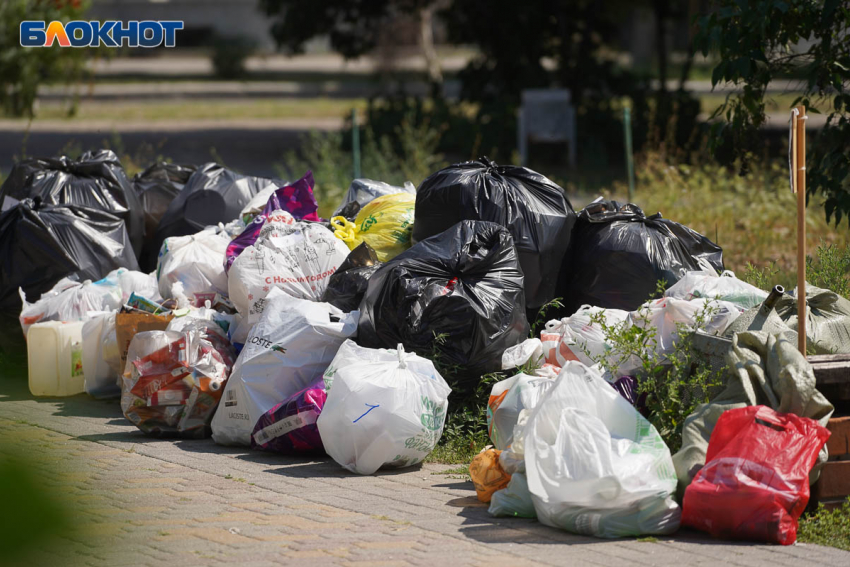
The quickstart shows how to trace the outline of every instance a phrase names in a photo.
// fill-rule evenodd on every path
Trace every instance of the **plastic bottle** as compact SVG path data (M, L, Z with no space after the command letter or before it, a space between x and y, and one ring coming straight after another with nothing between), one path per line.
M50 321L36 324L29 328L27 339L29 379L29 390L35 396L71 396L84 392L84 374L82 360L82 333L83 321L69 322Z

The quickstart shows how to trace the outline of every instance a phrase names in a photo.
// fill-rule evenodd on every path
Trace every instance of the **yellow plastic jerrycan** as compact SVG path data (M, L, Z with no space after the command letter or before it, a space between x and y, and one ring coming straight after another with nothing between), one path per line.
M408 193L397 193L376 198L361 209L353 223L340 215L331 219L331 223L335 231L335 236L344 241L351 250L364 241L376 251L379 261L386 262L410 247L415 205L415 195Z
M35 396L71 396L84 392L84 376L82 362L82 334L83 321L65 322L50 321L38 323L29 328L27 335L29 390Z

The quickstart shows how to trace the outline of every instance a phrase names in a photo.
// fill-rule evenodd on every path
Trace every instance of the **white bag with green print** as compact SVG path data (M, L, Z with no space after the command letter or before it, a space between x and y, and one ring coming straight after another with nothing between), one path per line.
M451 389L430 361L411 353L406 353L400 344L396 350L355 348L349 339L339 350L349 354L344 357L337 356L332 364L332 386L317 424L326 452L343 467L353 472L366 475L375 473L381 467L404 467L419 463L434 449L442 434Z
M522 433L528 486L539 522L576 533L608 538L649 534L668 534L679 528L681 510L673 498L677 482L669 450L655 428L644 418L594 370L578 362L567 362L545 397L534 409Z

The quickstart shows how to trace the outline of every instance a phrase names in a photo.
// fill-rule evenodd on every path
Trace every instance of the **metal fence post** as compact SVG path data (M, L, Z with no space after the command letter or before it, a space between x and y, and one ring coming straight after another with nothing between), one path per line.
M352 144L353 166L353 178L357 179L361 177L361 162L360 151L359 128L357 117L357 110L352 108Z
M635 178L632 143L632 132L631 125L630 108L626 106L623 113L624 123L625 149L628 180L628 198L629 202L634 202Z

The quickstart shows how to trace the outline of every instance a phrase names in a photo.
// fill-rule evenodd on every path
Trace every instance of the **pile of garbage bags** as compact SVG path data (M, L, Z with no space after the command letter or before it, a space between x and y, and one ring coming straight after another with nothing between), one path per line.
M39 199L41 203L52 205L71 205L106 212L124 221L131 245L136 252L140 251L145 233L143 210L133 185L128 178L115 153L109 149L84 153L78 160L66 157L28 159L16 164L0 188L0 202L4 211L8 206L27 199Z
M146 435L200 438L282 455L325 454L354 474L421 464L439 443L456 399L468 399L481 389L484 374L506 372L492 387L486 408L491 446L475 456L469 468L477 494L493 515L531 518L572 532L606 538L673 533L683 523L721 535L790 543L815 464L825 458L823 426L833 408L815 389L811 369L785 338L797 328L793 300L755 288L723 270L722 250L705 237L658 214L646 216L637 205L598 200L576 214L563 189L545 176L524 167L498 165L485 158L453 165L432 174L416 188L357 178L329 220L320 218L311 171L292 183L238 174L218 165L153 164L130 182L113 152L101 151L70 158L33 159L18 164L0 190L0 310L17 316L31 357L30 387L38 395L88 394L97 398L118 399L124 416ZM648 418L642 360L619 353L612 334L647 328L654 338L652 356L663 363L675 355L683 336L697 333L729 342L730 375L724 390L686 420L682 448L674 456ZM826 290L810 289L809 334L823 348L849 348L850 303ZM772 528L753 518L743 528L737 515L719 518L731 502L749 505L782 520ZM753 313L769 310L781 335L752 332ZM566 307L531 333L538 309L558 296ZM752 448L774 436L776 451L759 453ZM784 493L767 479L772 475L791 489ZM666 282L664 296L652 297L661 279ZM746 487L758 468L759 489Z

